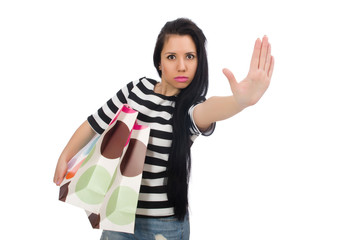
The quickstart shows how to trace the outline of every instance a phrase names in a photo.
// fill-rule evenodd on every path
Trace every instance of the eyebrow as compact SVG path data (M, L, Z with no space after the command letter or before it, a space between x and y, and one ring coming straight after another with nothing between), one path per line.
M172 52L166 52L164 55L172 54L175 55L178 53ZM197 53L192 51L191 52L187 52L184 54L195 54L196 56Z

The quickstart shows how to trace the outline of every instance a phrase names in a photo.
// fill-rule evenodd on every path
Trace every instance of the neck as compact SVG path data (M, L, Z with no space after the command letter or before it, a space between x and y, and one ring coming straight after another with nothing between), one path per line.
M171 87L168 85L161 82L159 83L157 83L154 89L154 92L158 94L160 94L166 96L173 96L177 95L180 91L179 89Z

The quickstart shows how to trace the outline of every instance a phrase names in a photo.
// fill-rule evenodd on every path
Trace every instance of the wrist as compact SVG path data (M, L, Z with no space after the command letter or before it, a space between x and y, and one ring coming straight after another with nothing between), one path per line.
M236 113L238 113L242 111L246 108L250 106L251 106L251 105L243 101L239 101L234 95L232 95L233 103Z

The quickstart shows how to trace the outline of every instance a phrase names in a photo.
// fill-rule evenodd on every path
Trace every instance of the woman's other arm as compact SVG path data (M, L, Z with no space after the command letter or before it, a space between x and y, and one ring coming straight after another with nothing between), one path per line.
M71 158L79 152L95 135L96 134L89 124L86 120L75 132L64 149L59 158L58 161L55 172L53 180L54 184L55 182L58 187L63 180L67 170L67 165Z

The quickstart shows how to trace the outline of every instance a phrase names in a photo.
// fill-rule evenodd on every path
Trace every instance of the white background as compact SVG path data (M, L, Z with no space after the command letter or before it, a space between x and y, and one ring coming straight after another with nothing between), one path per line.
M99 239L101 231L92 229L82 210L57 200L58 188L52 182L56 162L63 148L77 127L120 88L129 82L144 76L158 79L152 60L153 49L157 35L165 22L180 17L188 17L195 21L207 36L210 73L209 95L230 95L229 83L220 70L229 67L240 81L246 76L255 39L265 34L269 37L276 63L272 82L268 91L259 103L228 120L218 123L215 133L209 138L199 137L193 147L193 169L190 189L191 213L191 236L192 240L207 239L362 239L362 169L361 58L362 54L361 13L356 1L228 1L128 1L14 1L0 3L1 146L1 240L10 235L12 239Z

